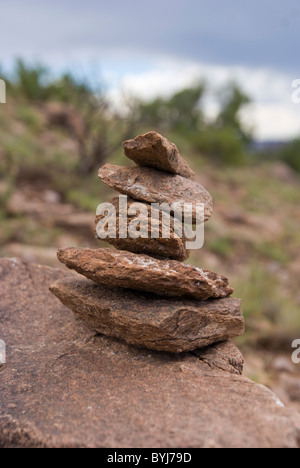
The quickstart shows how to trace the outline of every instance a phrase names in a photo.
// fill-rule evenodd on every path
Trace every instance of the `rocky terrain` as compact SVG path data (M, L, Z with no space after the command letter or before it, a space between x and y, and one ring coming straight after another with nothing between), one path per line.
M237 342L245 357L244 375L273 389L284 403L295 411L300 409L300 367L291 363L291 342L300 336L300 324L299 315L300 301L298 281L300 271L299 210L299 177L283 163L263 162L244 167L218 167L208 164L206 160L181 143L191 165L197 174L196 181L209 188L215 202L214 214L205 230L205 248L191 255L189 262L230 278L236 296L242 298L246 324L246 335ZM57 248L70 246L88 248L100 247L94 236L94 220L97 204L109 198L110 193L100 188L96 175L90 178L77 180L71 177L73 157L78 151L77 144L69 133L56 128L57 118L49 120L50 111L39 106L26 113L24 104L17 107L10 104L6 107L6 119L0 118L5 133L0 148L0 162L8 150L12 162L27 161L26 166L21 166L18 174L0 170L1 221L0 226L0 253L2 257L19 257L27 262L44 264L64 268L56 259ZM113 155L111 162L118 165L126 163L119 150ZM54 176L48 161L55 160L62 173ZM14 135L13 142L9 135Z
M300 418L292 409L286 408L274 393L240 375L243 365L242 356L233 344L226 342L192 353L172 354L140 349L96 333L79 320L48 291L48 285L66 276L61 270L38 266L13 259L0 259L2 336L7 343L7 364L0 367L0 447L156 447L173 448L266 447L298 448L300 441Z
M300 300L297 280L300 270L298 227L300 223L298 205L299 183L297 177L282 164L253 168L251 172L246 169L232 169L223 173L214 171L207 167L198 178L203 185L209 186L215 200L214 216L206 227L205 248L191 256L191 262L229 276L238 296L243 299L243 310L246 317L246 336L238 344L242 349L246 362L244 374L276 391L285 403L300 411L300 367L291 363L291 342L300 336L299 310ZM51 188L41 190L33 183L22 182L9 199L9 216L0 223L1 239L0 253L5 257L18 257L27 261L64 268L56 259L57 248L70 245L93 248L99 247L98 241L93 238L95 212L82 210L70 203L64 203L59 193ZM287 364L278 367L277 360Z

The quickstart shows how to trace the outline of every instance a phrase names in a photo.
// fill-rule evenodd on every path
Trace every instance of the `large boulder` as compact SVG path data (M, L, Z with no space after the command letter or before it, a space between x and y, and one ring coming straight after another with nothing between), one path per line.
M153 448L192 447L299 447L300 421L298 415L285 408L275 395L267 389L240 376L241 358L229 344L219 345L204 352L189 353L174 355L139 349L97 334L75 318L48 290L49 285L63 277L63 271L27 264L15 259L1 259L0 265L1 299L0 303L1 339L6 342L7 363L0 369L0 447L149 447Z

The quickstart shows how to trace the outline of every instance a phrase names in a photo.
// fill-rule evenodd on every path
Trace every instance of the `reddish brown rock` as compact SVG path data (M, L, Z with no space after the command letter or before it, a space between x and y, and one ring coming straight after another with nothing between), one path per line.
M204 349L199 349L192 352L202 361L207 364L211 367L223 370L230 373L235 374L241 375L243 371L244 361L243 356L237 347L230 341L224 341L208 347Z
M207 364L211 368L217 370L222 370L229 373L239 375L243 375L244 359L242 354L235 344L232 341L228 340L223 342L222 342L211 345L207 347L196 350L191 353L199 358L203 362Z
M105 229L106 238L101 240L106 240L117 249L129 251L138 254L145 254L158 257L165 257L180 261L186 260L190 255L185 246L186 240L185 234L180 238L176 233L176 227L174 224L174 218L171 217L170 228L161 216L161 212L152 208L149 204L141 203L129 198L127 202L127 208L123 211L120 207L119 198L116 197L110 201L115 207L115 213L106 216L102 215L96 217L95 226L96 236L100 238L97 232L97 227L100 220L105 219L106 224ZM146 214L139 212L140 224L147 226L147 236L136 238L129 237L125 238L120 238L120 221L125 223L128 232L129 225L135 220L136 215L128 214L128 210L138 203L145 209ZM151 225L153 229L157 230L158 238L151 238ZM170 233L170 238L163 238L164 229ZM188 238L191 240L194 234L191 232ZM152 210L155 212L154 217L152 217Z
M126 345L117 340L96 334L80 321L48 291L48 285L64 276L61 271L24 263L18 260L0 259L1 299L0 303L1 337L7 343L7 364L0 369L0 447L80 447L133 448L137 447L164 448L220 447L225 448L298 448L300 436L300 419L295 411L284 408L276 396L266 388L238 375L229 373L189 353L177 355L140 349Z
M241 310L241 300L230 298L218 300L203 301L166 299L155 296L122 289L110 289L85 279L66 279L56 282L51 288L51 292L57 296L63 304L72 310L76 316L84 321L97 332L120 339L130 344L154 350L177 353L205 347L213 343L222 341L244 334L244 321Z
M150 168L113 166L115 165L107 164L100 168L98 175L100 179L106 184L119 192L129 196L137 200L149 203L166 203L170 206L177 203L179 207L175 209L175 216L181 217L184 204L191 204L190 210L187 205L185 213L192 218L193 222L197 222L196 205L200 204L204 205L204 221L206 221L211 217L213 210L212 198L205 188L193 181L180 176L166 173Z
M58 250L58 259L69 268L74 270L99 284L111 287L117 287L153 293L157 295L176 297L186 296L198 299L219 298L226 297L232 293L233 289L229 286L227 278L218 275L212 272L171 260L160 260L144 255L138 255L124 251L116 251L108 249L100 249L96 250L88 249L67 248Z
M196 175L191 169L187 163L181 156L176 145L168 141L167 139L155 132L151 132L139 136L134 139L126 141L123 144L124 151L126 156L140 166L155 168L164 171L179 175L186 178L192 178Z

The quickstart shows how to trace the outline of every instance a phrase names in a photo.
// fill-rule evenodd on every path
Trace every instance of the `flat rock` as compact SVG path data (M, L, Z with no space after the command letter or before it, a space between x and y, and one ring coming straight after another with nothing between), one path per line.
M58 251L57 258L69 268L74 270L99 284L111 287L117 287L153 293L160 296L180 297L185 296L197 299L219 298L226 297L233 293L233 289L228 285L228 279L215 273L173 260L160 260L144 255L139 255L124 251L116 251L109 249L89 249L65 248Z
M125 238L120 237L120 223L125 223L127 231L131 223L135 220L136 216L127 213L137 202L130 197L127 201L127 208L123 211L120 207L119 198L115 197L109 202L114 205L116 212L105 217L106 228L105 233L107 236L105 239L101 238L107 241L117 249L129 251L138 254L145 254L158 257L164 257L180 261L186 260L189 256L189 252L186 248L185 244L187 240L185 236L179 237L176 233L176 227L174 224L174 218L171 217L171 221L168 225L161 216L161 212L152 208L149 204L138 202L139 205L143 205L147 214L146 216L142 211L139 214L140 225L147 226L147 236L135 238L128 236ZM97 224L104 218L103 214L96 217L95 226L96 236L100 238L97 232ZM151 238L151 229L157 230L158 238ZM170 238L163 238L164 229L170 233ZM191 231L190 240L194 236ZM152 218L152 209L155 213Z
M7 363L0 370L0 447L52 447L161 448L217 447L224 448L298 448L300 438L300 417L295 411L284 408L276 396L266 388L238 375L227 372L189 353L171 354L139 349L110 338L96 334L80 321L48 291L48 286L63 277L62 271L26 263L13 259L0 259L1 298L0 305L1 339L5 340L7 347Z
M224 341L208 347L204 349L199 349L194 351L194 354L200 359L211 367L217 368L235 374L241 375L243 371L244 361L243 356L237 347L230 341Z
M154 350L178 353L185 351L189 351L244 334L244 321L241 310L241 303L240 299L227 298L219 300L204 301L164 299L156 296L123 289L110 289L83 278L76 279L68 278L60 281L51 286L51 292L60 299L63 304L71 309L77 317L83 320L93 329L102 334L115 337L131 344Z
M211 217L213 210L212 198L206 189L196 182L177 175L170 174L150 168L134 167L124 167L107 164L100 168L98 175L100 179L107 185L121 193L129 196L136 200L143 201L149 203L165 203L169 205L178 204L178 208L174 210L176 217L182 217L183 204L191 204L190 208L186 206L185 214L196 224L197 218L196 204L202 204L204 207L204 221L206 221ZM201 221L201 215L197 221Z
M124 152L127 157L135 162L137 165L154 168L182 176L186 178L193 178L195 174L184 159L181 156L176 145L159 134L155 132L151 132L139 136L134 139L126 141L123 144Z

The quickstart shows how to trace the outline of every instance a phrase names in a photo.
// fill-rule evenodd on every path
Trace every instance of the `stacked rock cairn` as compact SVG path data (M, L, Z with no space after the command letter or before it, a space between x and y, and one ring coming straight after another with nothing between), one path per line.
M98 234L116 248L85 249L67 248L58 250L58 259L67 267L84 276L72 274L52 285L50 289L62 303L73 311L76 317L84 321L98 333L117 338L133 345L154 350L176 353L204 348L215 343L220 343L244 333L244 322L240 300L230 297L233 292L226 277L182 262L190 256L186 246L186 237L177 235L176 226L176 213L172 212L171 230L168 237L164 236L165 220L157 206L183 204L192 207L191 222L196 222L195 206L200 204L204 208L203 223L211 217L213 209L211 195L194 180L195 174L181 156L176 146L154 131L123 143L125 155L136 163L136 167L124 167L106 164L99 171L99 178L122 195L111 200L110 205L113 209L97 214L95 227L105 223L105 236ZM129 230L132 225L147 227L147 236L124 236L124 226ZM155 239L151 235L151 221L156 209L160 212L155 225L157 232ZM121 198L126 207L119 208ZM138 201L140 209L136 211L135 205Z

